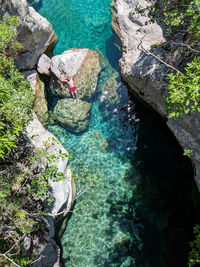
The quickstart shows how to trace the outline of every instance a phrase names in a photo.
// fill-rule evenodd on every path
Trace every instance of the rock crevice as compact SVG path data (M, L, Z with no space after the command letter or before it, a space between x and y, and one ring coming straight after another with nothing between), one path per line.
M151 55L144 51L150 51L161 59L166 59L167 53L162 46L165 40L161 26L156 23L144 23L149 20L144 16L142 16L133 12L135 8L138 4L145 6L149 3L143 0L139 2L136 0L113 0L111 7L112 19L112 28L121 39L123 52L120 62L121 74L123 79L127 84L131 90L147 103L151 105L162 117L164 117L169 128L172 132L183 149L192 149L191 158L194 168L195 180L200 192L200 155L199 146L200 134L199 130L200 122L200 113L194 112L188 115L182 115L178 118L174 118L168 119L167 114L167 109L165 103L165 97L167 93L165 89L166 81L166 65ZM173 63L176 65L175 60Z

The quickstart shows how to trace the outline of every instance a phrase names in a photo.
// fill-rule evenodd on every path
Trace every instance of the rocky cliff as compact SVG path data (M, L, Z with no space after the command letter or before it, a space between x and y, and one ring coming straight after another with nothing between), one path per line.
M114 0L111 5L112 19L112 27L122 41L123 51L122 57L120 61L121 72L122 78L129 87L132 92L149 104L166 120L166 123L175 136L177 140L183 149L192 149L191 158L194 168L194 177L199 190L200 192L200 153L199 149L200 131L200 113L196 112L186 115L182 115L178 118L167 119L167 109L165 103L165 98L166 92L165 88L166 84L166 76L167 66L151 54L155 55L164 61L167 55L167 51L163 47L165 40L163 33L163 27L155 23L145 23L149 19L133 12L135 8L138 4L146 6L147 2L143 0ZM176 65L177 58L175 56L171 63Z
M17 16L19 20L19 24L16 30L17 34L17 39L24 47L16 61L17 67L22 70L30 69L34 68L37 62L40 55L45 52L48 47L54 45L57 40L57 36L51 24L43 17L35 11L32 7L28 6L26 0L0 0L0 17L6 16L5 17L13 15Z
M39 74L34 69L38 61L38 59L46 50L54 45L57 40L57 37L50 23L36 12L33 8L28 6L26 0L0 0L0 18L14 15L18 17L19 23L18 27L15 29L17 33L17 40L24 46L20 54L16 60L16 66L21 70L30 70L22 73L29 80L32 87L35 92L36 97L35 106L40 107L40 112L41 118L48 116L47 104L44 95L44 86L40 84ZM27 235L24 241L24 247L27 252L32 251L30 253L41 260L36 261L33 265L38 267L43 266L56 267L60 266L60 250L54 239L55 235L54 215L59 213L63 217L68 213L73 201L73 189L71 170L67 167L68 159L66 156L65 159L60 159L55 162L59 172L63 172L65 177L64 181L54 182L51 179L49 182L51 187L50 190L54 201L49 211L54 216L47 216L46 221L46 229L42 237L38 235L33 238ZM35 113L33 115L33 120L26 129L26 133L32 146L37 150L44 147L44 142L52 139L56 140L56 138L49 132L45 129L38 119ZM54 155L60 152L68 154L67 152L61 144L57 141L54 146L50 147L48 153Z

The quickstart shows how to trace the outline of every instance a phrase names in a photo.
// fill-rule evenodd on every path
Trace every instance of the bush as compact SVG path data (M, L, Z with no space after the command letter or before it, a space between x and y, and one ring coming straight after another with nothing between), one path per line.
M32 116L32 109L34 101L34 95L29 83L20 73L15 67L14 60L17 54L22 47L16 40L16 33L11 28L17 25L17 17L10 17L8 18L4 18L0 23L0 157L3 158L5 152L10 151L12 147L16 147L15 142L16 139L27 124L31 120Z

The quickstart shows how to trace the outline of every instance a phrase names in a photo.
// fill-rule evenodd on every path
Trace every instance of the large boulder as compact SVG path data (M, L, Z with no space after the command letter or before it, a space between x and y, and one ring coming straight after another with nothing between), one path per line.
M156 23L145 23L149 19L134 12L135 8L138 4L145 6L149 3L143 0L138 1L122 0L113 0L112 5L112 27L122 40L123 52L120 62L121 72L123 80L127 83L134 93L148 103L162 116L166 119L167 124L177 139L180 145L184 148L192 150L191 157L194 168L195 180L199 190L200 190L200 159L199 140L200 136L199 132L200 124L200 112L195 112L188 115L182 115L178 118L167 119L167 109L165 103L165 98L166 92L165 88L166 82L166 65L152 55L152 53L165 61L167 57L167 53L160 44L165 42L161 26ZM175 56L171 63L176 66L176 58Z
M17 16L19 20L19 24L16 29L17 35L17 39L24 47L16 61L17 67L22 70L30 69L34 68L40 55L44 53L49 47L54 45L57 40L57 36L53 29L52 25L43 17L34 10L34 8L28 6L26 0L0 0L0 17L5 16L9 16L13 15Z
M90 114L91 104L85 101L69 99L65 98L58 101L53 113L54 118L59 124L63 126L68 130L72 132L81 132L85 130L88 126Z
M98 54L94 51L86 48L75 48L67 50L60 55L54 56L51 60L51 71L57 79L62 79L67 77L65 76L70 76L74 75L74 81L75 85L78 89L78 95L79 99L90 100L92 96L95 91L97 85L98 75L101 69L100 64L99 58ZM69 91L64 87L60 87L55 83L51 85L51 91L56 93L62 97L71 97ZM63 71L67 74L63 74L62 72Z

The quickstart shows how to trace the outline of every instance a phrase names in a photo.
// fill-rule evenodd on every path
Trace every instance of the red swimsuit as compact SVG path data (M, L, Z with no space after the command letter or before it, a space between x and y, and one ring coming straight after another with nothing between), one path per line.
M75 91L76 91L76 87L74 86L72 87L69 88L69 89L71 93Z

